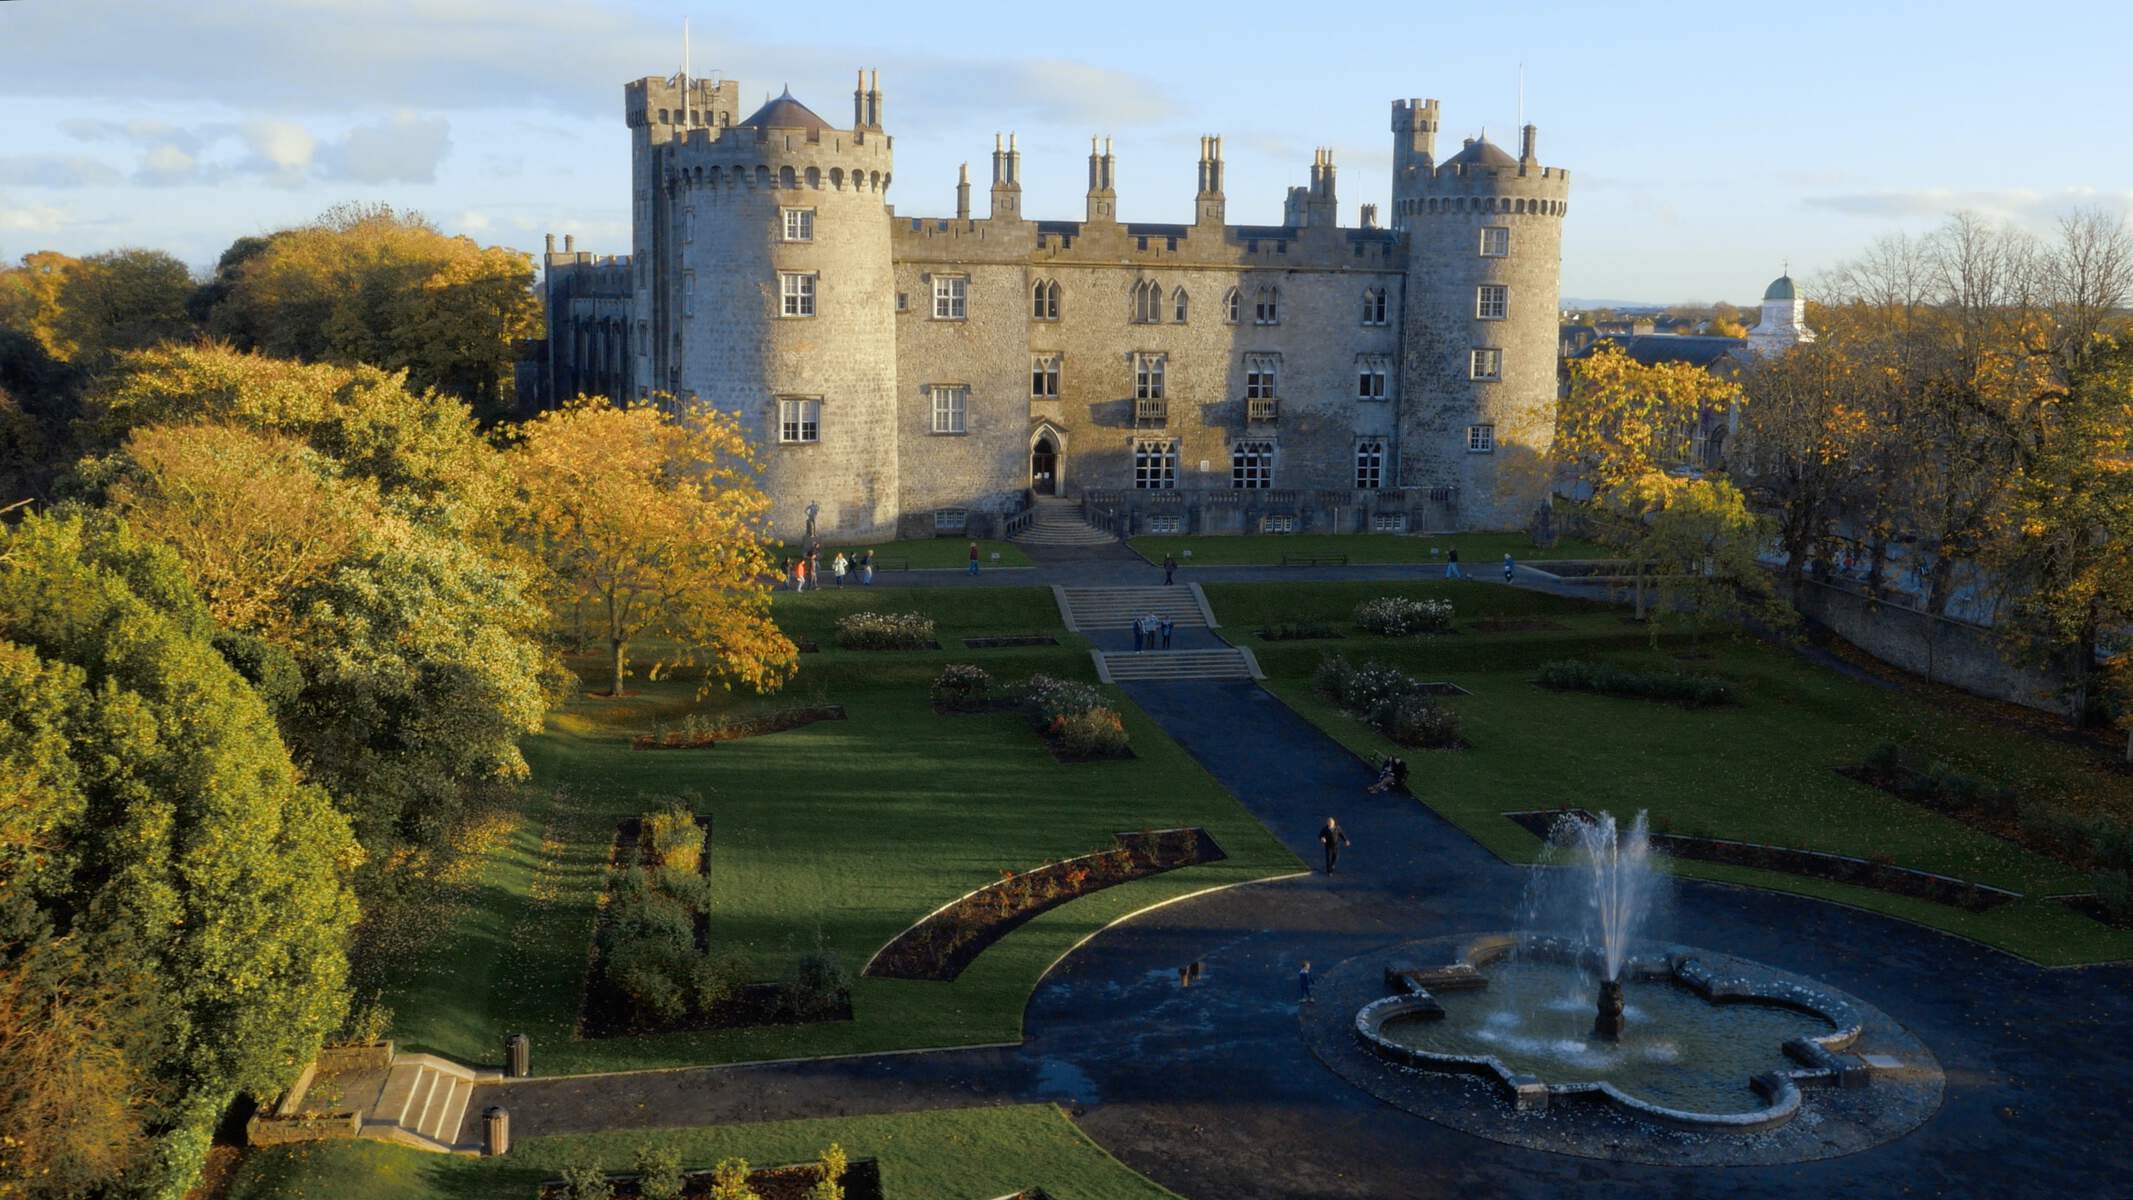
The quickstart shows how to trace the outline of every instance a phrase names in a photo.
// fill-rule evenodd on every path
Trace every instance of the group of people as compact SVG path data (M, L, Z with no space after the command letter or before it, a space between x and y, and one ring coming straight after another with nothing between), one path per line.
M1467 578L1461 567L1458 549L1454 546L1448 549L1445 568L1445 579L1450 580L1463 580ZM1504 583L1509 584L1513 582L1515 573L1515 563L1512 555L1506 551L1502 566Z
M781 575L792 591L804 591L811 587L819 590L822 567L820 546L811 546L806 554L781 561ZM874 550L867 549L850 558L842 550L835 554L829 568L838 588L843 586L848 575L856 574L861 585L872 585L874 578Z
M1133 621L1134 650L1138 652L1147 649L1171 649L1176 624L1172 619L1151 614Z

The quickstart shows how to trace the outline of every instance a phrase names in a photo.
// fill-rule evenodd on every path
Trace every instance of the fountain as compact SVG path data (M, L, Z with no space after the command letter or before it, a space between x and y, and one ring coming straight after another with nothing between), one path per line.
M1571 844L1583 865L1584 887L1589 903L1585 949L1597 955L1600 968L1594 1036L1611 1042L1620 1040L1626 1003L1620 976L1634 935L1640 931L1650 911L1654 874L1645 812L1639 812L1626 835L1621 833L1612 814L1603 812L1595 821L1569 817L1559 823L1550 845Z

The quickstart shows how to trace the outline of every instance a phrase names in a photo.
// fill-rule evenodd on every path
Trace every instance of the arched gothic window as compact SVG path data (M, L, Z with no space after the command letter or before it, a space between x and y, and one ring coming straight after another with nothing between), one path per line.
M1255 293L1254 324L1265 325L1278 324L1280 319L1278 287L1269 285L1258 288Z
M1362 311L1362 324L1369 326L1381 326L1387 324L1387 307L1385 290L1378 288L1366 288L1363 294Z
M1239 289L1233 287L1227 291L1224 300L1224 308L1225 320L1232 325L1241 322L1241 295Z
M1177 323L1183 324L1187 322L1189 311L1189 299L1185 290L1181 287L1175 290L1172 300L1173 320Z
M1143 280L1135 284L1133 292L1133 320L1138 323L1160 323L1162 319L1163 295L1160 284L1152 280Z
M1039 279L1033 284L1031 296L1032 300L1031 317L1036 320L1058 320L1060 315L1060 287L1056 281Z

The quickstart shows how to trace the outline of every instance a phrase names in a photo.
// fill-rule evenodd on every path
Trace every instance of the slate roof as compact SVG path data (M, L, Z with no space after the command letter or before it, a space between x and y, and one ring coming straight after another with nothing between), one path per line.
M788 87L780 96L768 102L740 124L744 127L765 128L779 128L828 131L835 129L828 122L792 96Z
M1589 357L1603 344L1619 345L1631 359L1643 365L1680 362L1707 368L1723 357L1746 346L1746 339L1708 335L1670 335L1649 334L1602 338L1574 354L1573 358Z
M1789 275L1782 275L1770 284L1763 297L1764 301L1793 301L1796 297L1794 283Z
M1517 160L1505 151L1484 139L1477 139L1468 142L1463 149L1445 161L1444 165L1462 164L1489 167L1517 167Z

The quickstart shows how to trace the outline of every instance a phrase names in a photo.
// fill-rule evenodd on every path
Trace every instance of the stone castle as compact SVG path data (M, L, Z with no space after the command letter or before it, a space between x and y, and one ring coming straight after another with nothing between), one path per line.
M1340 226L1333 154L1317 152L1306 184L1289 189L1280 226L1227 224L1221 138L1201 138L1191 221L1170 225L1119 221L1111 144L1092 140L1082 220L1037 220L1022 211L1022 157L1011 136L993 146L987 215L974 217L966 165L952 217L904 217L887 204L894 157L878 78L861 72L849 127L835 126L786 93L744 117L736 82L675 76L627 83L624 108L633 139L632 254L604 258L550 243L545 262L549 331L530 385L541 404L578 393L692 396L737 414L760 446L777 532L795 536L815 509L820 533L847 540L1004 532L1033 497L1074 497L1116 532L1412 531L1522 527L1542 498L1555 403L1561 223L1567 208L1568 172L1540 165L1530 124L1516 156L1480 138L1439 160L1436 100L1393 101L1394 184L1387 224L1365 203L1358 226Z

